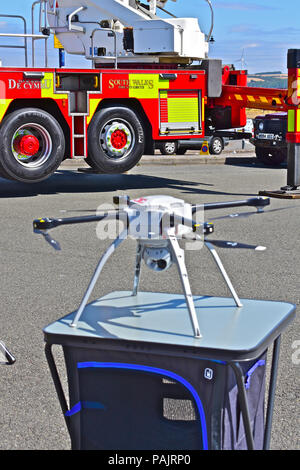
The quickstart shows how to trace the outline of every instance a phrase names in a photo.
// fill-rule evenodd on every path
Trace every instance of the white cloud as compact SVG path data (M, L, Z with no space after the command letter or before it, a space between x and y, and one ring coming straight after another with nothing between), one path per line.
M214 6L218 8L231 9L246 11L265 10L278 10L278 8L273 6L268 6L262 5L255 3L241 4L239 1L238 3L222 1L215 1Z
M260 44L254 43L250 43L252 44L247 44L242 47L244 48L255 48L260 47Z

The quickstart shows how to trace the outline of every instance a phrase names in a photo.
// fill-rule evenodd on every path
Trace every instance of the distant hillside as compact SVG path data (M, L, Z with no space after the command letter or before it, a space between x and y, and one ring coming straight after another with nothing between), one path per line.
M276 88L282 89L286 89L288 85L287 74L283 74L280 72L265 72L263 73L259 73L252 75L248 75L248 86L253 87Z

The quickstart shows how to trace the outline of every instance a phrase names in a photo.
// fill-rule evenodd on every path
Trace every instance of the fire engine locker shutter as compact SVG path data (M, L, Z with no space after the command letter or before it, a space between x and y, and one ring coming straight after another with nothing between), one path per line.
M165 135L174 134L182 134L201 133L201 113L199 103L199 91L186 91L164 90L160 90L160 133Z

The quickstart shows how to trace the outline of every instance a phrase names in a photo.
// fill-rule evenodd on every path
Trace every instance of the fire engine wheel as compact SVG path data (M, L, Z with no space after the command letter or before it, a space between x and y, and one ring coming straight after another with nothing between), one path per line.
M259 161L268 166L279 166L283 163L287 161L287 151L276 149L272 149L262 148L256 147L256 156Z
M60 165L64 156L65 150L65 140L63 132L60 125L53 116L44 111L39 109L28 108L13 112L6 117L3 121L0 130L0 173L10 179L27 183L33 183L42 181L55 172Z
M122 173L134 167L139 161L144 153L145 143L144 129L138 116L131 109L123 107L111 107L104 108L95 114L89 126L88 133L88 146L89 150L88 163L91 167L103 173Z
M209 148L210 153L214 155L220 155L222 152L224 148L223 140L219 137L213 137L213 138L210 143Z
M162 142L160 150L163 155L172 155L176 153L177 151L177 143L174 141L172 141Z

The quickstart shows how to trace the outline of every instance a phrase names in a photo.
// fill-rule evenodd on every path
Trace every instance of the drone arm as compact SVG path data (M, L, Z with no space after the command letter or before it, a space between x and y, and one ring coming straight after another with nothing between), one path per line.
M69 225L87 223L93 222L97 221L98 222L104 219L118 219L127 214L123 211L112 211L110 212L104 212L100 214L93 216L88 216L65 218L54 219L52 218L43 218L34 220L33 224L34 230L44 230L44 231L55 228L59 226L65 225Z
M193 214L199 210L209 211L208 210L220 209L238 207L246 206L255 207L262 210L266 206L270 204L270 199L266 197L255 197L244 200L236 201L229 201L213 203L207 203L200 205L194 205L192 209Z
M162 224L163 229L167 230L176 226L181 225L188 227L192 229L192 232L196 232L199 227L202 226L204 227L204 230L205 234L207 229L208 231L208 225L213 228L213 224L204 223L204 225L199 223L198 223L192 219L187 218L183 216L179 215L175 213L174 213L163 215ZM209 232L210 234L210 229Z

